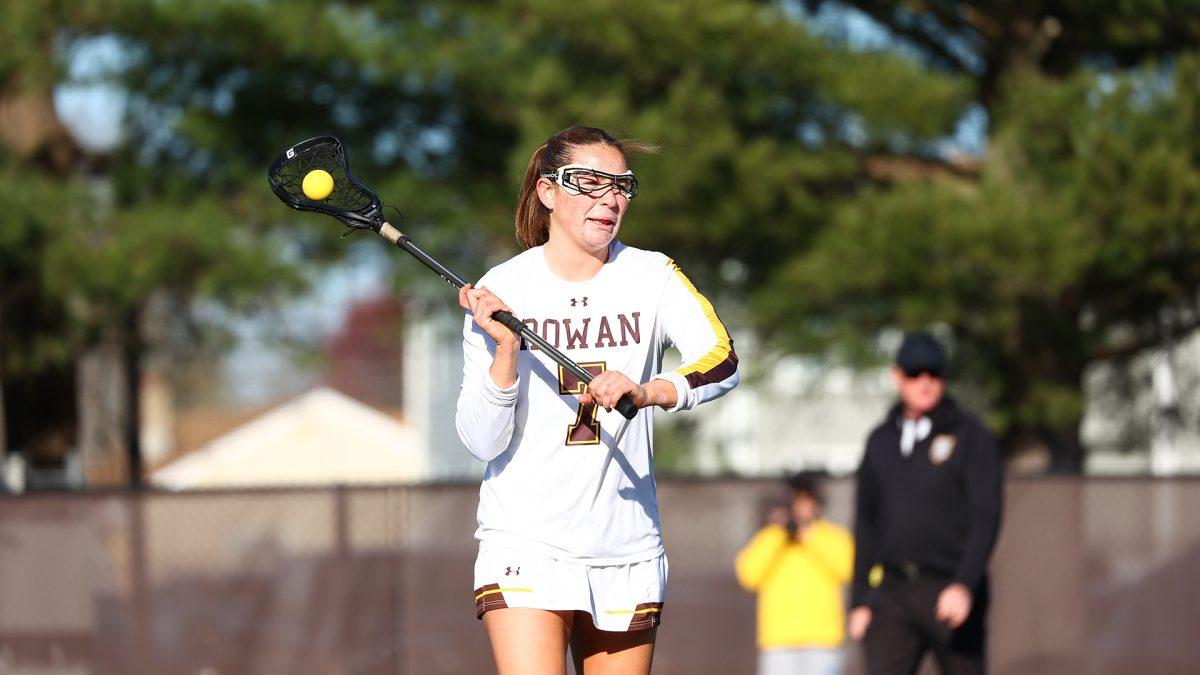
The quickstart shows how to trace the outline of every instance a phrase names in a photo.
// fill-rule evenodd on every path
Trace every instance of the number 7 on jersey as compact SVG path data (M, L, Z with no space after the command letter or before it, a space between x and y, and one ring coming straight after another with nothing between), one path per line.
M600 426L597 420L597 403L585 404L580 403L575 423L568 426L565 445L585 445L598 444L600 440ZM585 390L586 384L573 374L560 365L558 369L558 377L560 394L567 395L581 395ZM606 362L578 363L578 365L595 377L606 371Z

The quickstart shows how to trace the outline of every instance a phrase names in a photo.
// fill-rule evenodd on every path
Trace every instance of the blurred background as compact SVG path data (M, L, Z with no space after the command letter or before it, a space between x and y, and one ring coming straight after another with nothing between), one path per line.
M741 357L742 386L731 396L689 414L656 417L656 458L673 579L655 672L752 672L754 597L736 589L731 559L759 523L758 504L784 472L810 468L832 474L830 518L850 523L853 479L865 436L894 400L885 369L905 329L930 328L951 348L953 394L981 411L1002 442L1009 476L1006 518L995 562L992 669L1004 673L1200 671L1200 612L1191 573L1200 560L1200 420L1200 1L690 1L639 3L526 1L0 0L0 672L7 673L475 673L492 666L469 596L475 490L483 468L461 448L451 420L461 374L461 314L443 281L373 236L342 237L336 220L286 210L267 189L266 165L293 142L331 132L349 145L353 172L399 212L391 220L459 274L472 279L517 251L511 216L528 155L556 130L580 123L663 146L632 161L642 187L620 235L628 244L668 252L721 311Z

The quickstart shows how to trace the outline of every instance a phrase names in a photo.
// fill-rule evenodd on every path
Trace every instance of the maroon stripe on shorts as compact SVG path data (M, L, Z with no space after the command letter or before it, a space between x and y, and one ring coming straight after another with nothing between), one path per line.
M627 630L630 631L637 631L649 629L657 626L661 623L663 603L641 603L635 607L635 613ZM641 613L637 613L639 610L655 609L659 611L653 611Z
M499 592L500 586L497 584L489 584L475 590L473 596L475 598L475 607L477 619L482 619L483 614L494 609L503 609L508 607L504 598L503 593ZM496 591L485 595L489 591Z

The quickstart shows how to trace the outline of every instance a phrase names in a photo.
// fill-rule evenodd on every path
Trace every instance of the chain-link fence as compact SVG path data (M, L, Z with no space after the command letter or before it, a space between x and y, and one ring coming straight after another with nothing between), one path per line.
M192 493L38 494L0 499L0 673L204 673L208 675L246 673L491 673L490 648L473 612L471 577L476 486L458 484L404 487ZM1200 673L1200 598L1194 578L1200 557L1200 480L1039 479L1010 481L1001 540L992 565L991 668L994 673ZM664 481L659 489L672 577L654 665L656 673L751 673L754 666L754 597L738 588L732 576L732 558L757 527L761 500L777 490L769 480ZM828 518L846 525L852 516L853 481L837 480L829 484ZM854 652L850 670L861 667Z

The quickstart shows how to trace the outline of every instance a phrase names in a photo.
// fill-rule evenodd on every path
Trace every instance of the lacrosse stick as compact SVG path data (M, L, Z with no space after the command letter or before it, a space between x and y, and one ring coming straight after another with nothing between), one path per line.
M318 212L335 217L352 230L371 230L413 256L453 286L460 289L469 283L433 258L408 237L384 220L382 203L375 193L368 189L350 173L344 146L338 138L331 136L320 136L299 143L286 150L269 166L268 175L272 190L285 204L297 210ZM491 315L494 319L539 349L585 384L591 382L594 376L562 353L509 312L501 310ZM626 393L617 403L616 408L626 419L633 419L639 410Z

